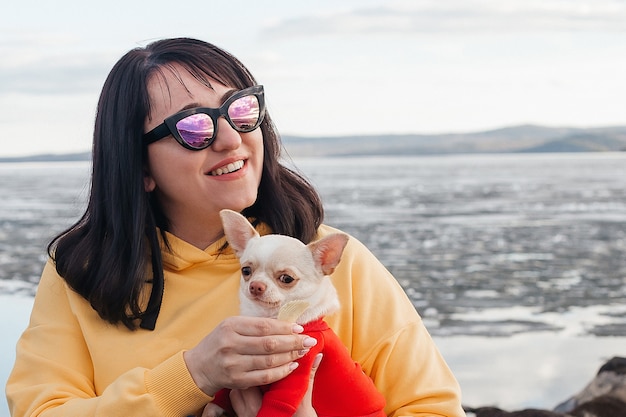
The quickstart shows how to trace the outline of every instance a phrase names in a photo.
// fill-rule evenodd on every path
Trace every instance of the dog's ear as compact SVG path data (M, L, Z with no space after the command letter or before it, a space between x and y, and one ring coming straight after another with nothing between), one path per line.
M259 237L258 233L245 217L239 213L232 210L225 209L220 211L224 232L229 243L238 257L242 254L249 240L255 237Z
M311 252L316 265L320 267L324 274L328 275L332 273L339 262L344 249L348 241L348 235L340 233L335 233L307 245Z

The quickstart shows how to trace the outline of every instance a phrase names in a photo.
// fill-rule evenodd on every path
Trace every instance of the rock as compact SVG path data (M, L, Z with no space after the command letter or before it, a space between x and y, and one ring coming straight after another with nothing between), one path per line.
M481 407L477 408L463 407L467 413L472 413L477 417L622 417L626 416L626 357L614 357L602 365L595 378L581 391L560 404L553 410L527 409L515 411L508 411L493 407Z

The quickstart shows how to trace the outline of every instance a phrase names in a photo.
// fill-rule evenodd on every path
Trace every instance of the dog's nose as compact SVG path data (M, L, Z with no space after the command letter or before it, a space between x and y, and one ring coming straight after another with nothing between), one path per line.
M266 285L260 282L259 282L254 281L250 283L249 288L251 294L255 296L257 296L261 295L265 292L266 288Z

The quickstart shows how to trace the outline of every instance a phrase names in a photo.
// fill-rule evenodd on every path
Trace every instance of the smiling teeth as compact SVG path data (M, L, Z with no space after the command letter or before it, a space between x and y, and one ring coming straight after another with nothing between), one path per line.
M242 168L244 164L245 163L241 160L234 162L227 165L223 167L221 167L211 172L210 174L214 176L218 176L236 171Z

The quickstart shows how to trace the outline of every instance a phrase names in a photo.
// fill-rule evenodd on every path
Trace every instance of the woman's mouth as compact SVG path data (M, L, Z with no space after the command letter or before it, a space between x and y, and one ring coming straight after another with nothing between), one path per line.
M222 167L220 167L210 172L209 175L214 176L218 176L234 172L239 170L244 166L244 162L243 160L240 160L233 162L226 165Z

